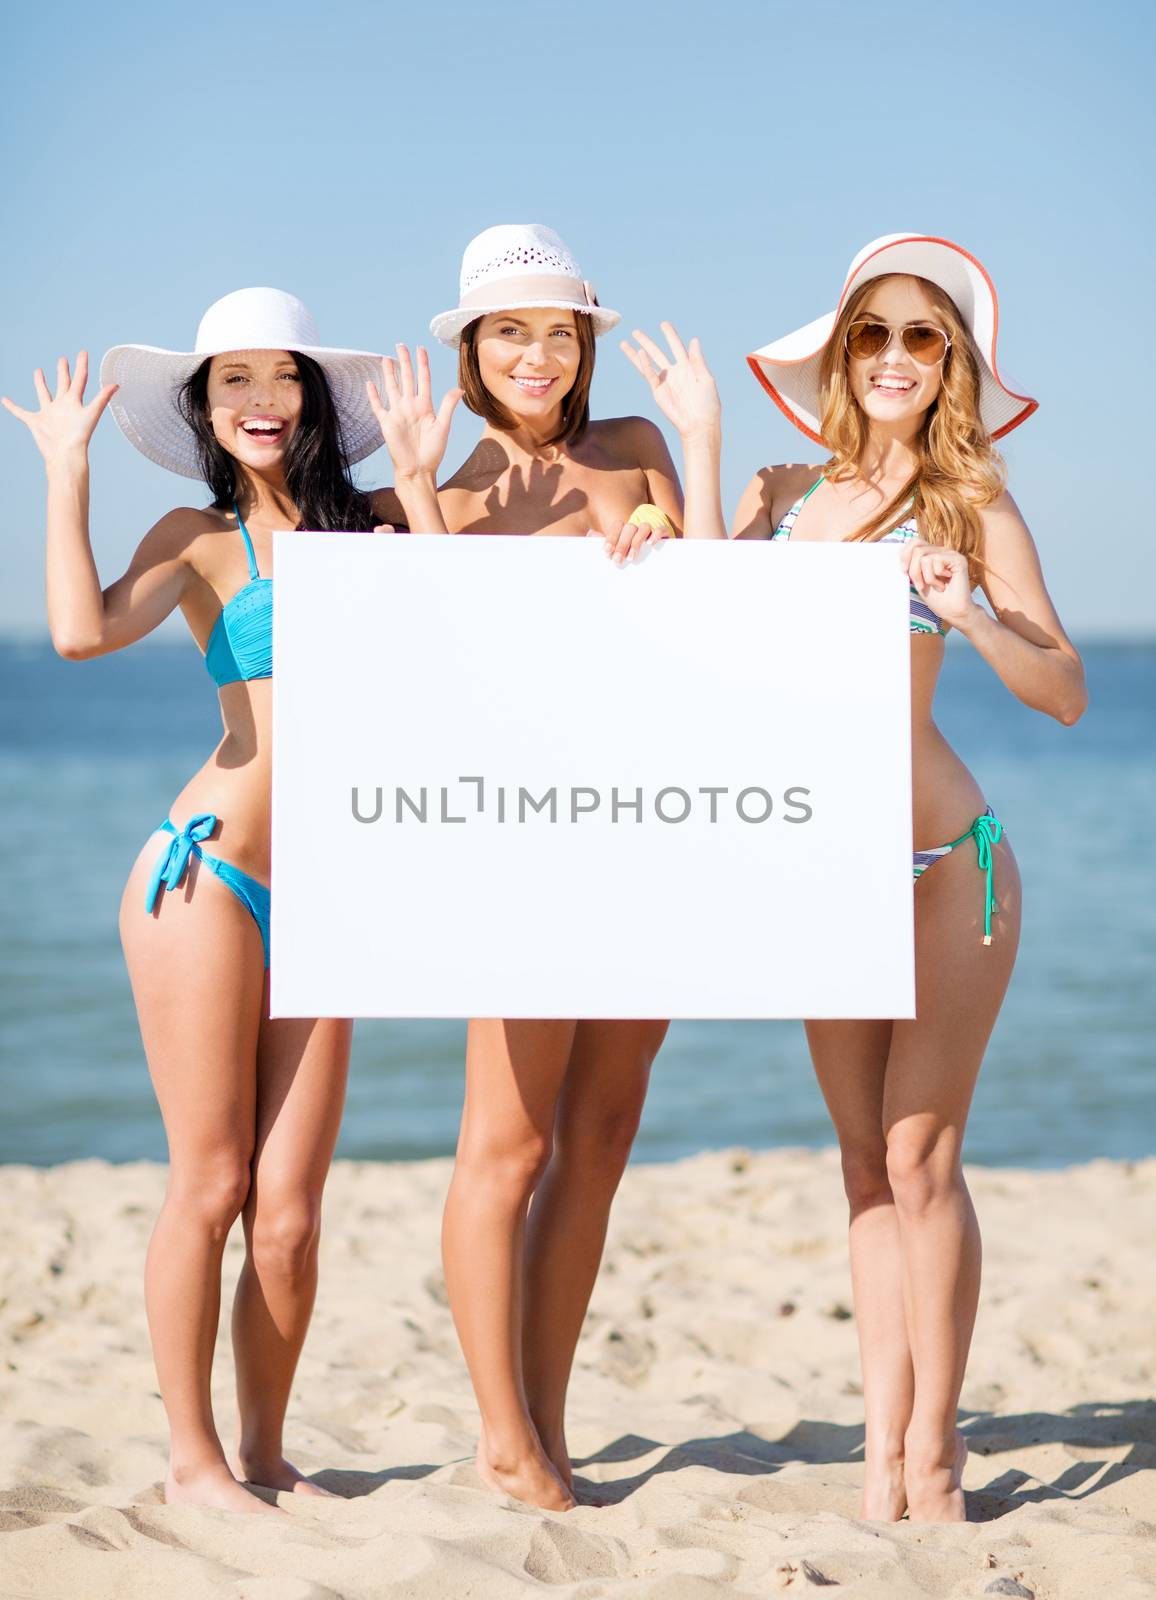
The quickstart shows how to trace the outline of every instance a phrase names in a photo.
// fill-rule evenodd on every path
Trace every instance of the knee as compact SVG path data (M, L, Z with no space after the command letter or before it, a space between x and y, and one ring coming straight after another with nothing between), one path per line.
M557 1140L560 1160L590 1179L600 1179L616 1184L627 1164L640 1125L645 1095L644 1083L634 1093L621 1095L612 1103L574 1109L559 1125Z
M249 1160L237 1155L219 1159L208 1165L185 1171L174 1170L171 1175L167 1203L178 1211L182 1219L205 1231L214 1242L222 1243L245 1206L249 1193L251 1177Z
M881 1205L891 1204L893 1198L888 1174L886 1146L881 1136L877 1143L845 1145L841 1151L843 1183L852 1216Z
M276 1276L293 1282L312 1271L316 1259L320 1230L320 1204L303 1195L281 1198L261 1196L250 1224L249 1250L259 1276Z
M516 1136L505 1137L466 1138L459 1148L455 1165L455 1181L464 1181L473 1188L484 1189L501 1203L516 1207L526 1205L538 1185L551 1158L553 1142L550 1136L533 1131L525 1131Z
M893 1131L887 1140L886 1170L895 1203L900 1210L911 1215L922 1214L952 1193L958 1185L961 1176L957 1143L939 1135Z

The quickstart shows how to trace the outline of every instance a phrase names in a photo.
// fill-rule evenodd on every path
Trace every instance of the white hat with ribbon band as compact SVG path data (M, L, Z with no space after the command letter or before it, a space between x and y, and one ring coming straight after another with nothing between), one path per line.
M463 254L458 307L433 317L430 331L444 344L457 348L465 326L489 312L539 308L569 309L590 316L596 335L607 331L621 321L619 313L599 306L591 284L583 278L576 260L558 234L541 224L494 225L471 240Z
M182 387L208 357L241 350L283 350L308 356L324 370L337 414L343 450L349 463L360 461L382 445L381 431L366 398L365 382L380 377L381 355L320 346L316 322L306 306L293 295L277 289L260 287L237 290L216 301L201 318L193 352L179 352L143 345L121 345L108 350L101 363L100 382L121 385L109 406L128 440L150 460L183 476L200 479L201 471L195 437L179 408L178 397Z
M883 236L864 247L851 263L836 310L748 355L748 362L757 379L790 421L816 443L822 444L820 374L823 353L850 295L866 281L889 274L911 275L932 282L948 294L969 329L980 356L980 418L992 439L1005 435L1029 417L1039 405L1000 374L997 362L998 302L993 282L981 263L963 248L943 238L912 233Z

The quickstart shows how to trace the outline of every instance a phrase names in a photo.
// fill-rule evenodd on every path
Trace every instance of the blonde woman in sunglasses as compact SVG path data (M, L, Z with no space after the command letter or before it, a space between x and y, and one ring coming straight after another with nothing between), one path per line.
M1000 377L996 356L997 301L991 279L976 259L948 240L899 234L872 242L853 261L836 311L756 352L748 361L765 390L789 419L828 454L823 466L774 465L758 472L741 498L732 537L773 541L891 543L909 577L917 1019L807 1022L807 1036L816 1073L839 1138L850 1217L850 1251L866 1414L863 1516L881 1520L958 1521L966 1517L961 1479L967 1447L955 1421L979 1295L981 1238L960 1162L964 1131L977 1074L1012 972L1020 930L1020 880L1010 844L982 789L933 723L933 699L951 628L968 638L1017 699L1070 726L1087 705L1083 668L1048 596L1034 542L1010 494L994 441L1027 419L1037 405ZM725 537L721 516L711 510L717 475L719 416L713 382L695 345L687 352L668 327L669 356L642 333L625 349L686 441L686 537Z

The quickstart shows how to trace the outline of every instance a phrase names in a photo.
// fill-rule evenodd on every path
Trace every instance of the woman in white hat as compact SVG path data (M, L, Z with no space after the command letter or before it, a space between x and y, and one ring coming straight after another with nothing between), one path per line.
M733 536L785 542L877 541L893 544L910 580L913 796L917 1021L812 1021L806 1026L814 1065L840 1141L850 1216L851 1254L866 1414L864 1516L875 1519L962 1520L961 1474L967 1451L955 1416L978 1302L981 1239L961 1168L961 1149L974 1083L1015 962L1020 922L1020 884L1010 844L978 784L932 721L932 703L949 629L963 633L1017 698L1068 725L1087 704L1082 665L1051 604L1032 537L1005 486L1003 466L991 442L1025 421L1037 405L1001 376L996 357L997 303L991 279L976 258L945 239L907 233L875 240L851 264L836 311L749 357L755 376L787 417L830 454L822 465L767 467L755 476L740 501ZM713 410L704 370L672 344L672 358L642 335L628 352L676 423L701 427ZM707 517L687 527L688 536L725 537L720 518ZM992 605L990 613L972 597L978 586Z
M3 404L29 427L45 459L48 479L48 614L53 643L68 660L88 659L132 645L180 607L218 691L225 736L138 856L124 892L119 923L143 1040L170 1147L169 1184L147 1257L146 1299L155 1360L172 1436L166 1500L276 1515L242 1483L320 1494L282 1455L282 1424L315 1293L321 1194L342 1113L351 1025L339 1020L269 1020L267 983L269 914L272 532L277 527L370 528L395 509L389 497L358 494L348 468L380 443L364 387L379 358L367 353L321 348L312 316L295 297L267 288L228 294L205 314L191 353L131 345L110 350L102 366L102 389L86 404L87 355L59 363L55 396L37 371L38 411ZM109 404L126 437L150 460L210 487L209 507L173 509L146 534L124 575L102 591L88 532L88 440ZM224 1242L236 1217L243 1217L246 1253L232 1312L241 1436L231 1470L213 1421L210 1388Z
M449 1297L483 1418L477 1465L485 1481L525 1501L560 1510L575 1503L562 1414L574 1353L600 1260L611 1203L631 1150L653 1061L667 1030L664 1021L474 1020L469 1024L465 1104L455 1170L446 1206L443 1251ZM436 413L430 399L428 360L420 349L416 382L406 349L383 369L389 410L373 399L395 466L395 484L410 528L455 534L610 535L615 560L628 561L647 541L678 531L684 513L680 486L660 430L640 417L590 421L588 400L597 337L619 322L618 313L602 307L562 239L539 224L488 228L465 249L458 306L432 319L433 334L459 352L459 389L449 393ZM453 409L461 395L484 424L478 446L439 491L436 481Z

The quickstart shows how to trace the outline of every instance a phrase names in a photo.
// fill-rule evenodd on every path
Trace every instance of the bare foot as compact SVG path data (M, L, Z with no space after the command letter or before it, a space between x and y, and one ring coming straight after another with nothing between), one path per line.
M907 1493L905 1483L903 1455L892 1455L868 1461L864 1482L860 1513L863 1520L893 1522L901 1520L907 1508Z
M167 1505L187 1504L239 1513L283 1515L278 1508L269 1505L251 1493L237 1480L224 1462L196 1469L170 1469L164 1484L164 1498Z
M567 1489L573 1490L573 1470L565 1440L564 1431L560 1428L556 1430L542 1429L534 1418L544 1452L559 1477Z
M325 1488L313 1482L292 1465L284 1456L261 1457L249 1454L238 1454L235 1469L237 1475L243 1482L281 1492L289 1492L306 1496L330 1498L341 1498Z
M490 1445L484 1432L480 1436L476 1464L479 1475L488 1486L525 1503L549 1510L566 1511L574 1508L576 1501L572 1492L540 1446L530 1448L519 1454L507 1453L500 1456Z
M951 1463L945 1465L942 1459L913 1449L908 1442L905 1466L905 1477L909 1506L909 1520L913 1522L966 1522L965 1502L961 1479L968 1452L965 1437L956 1429Z

